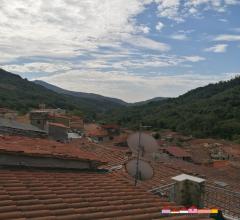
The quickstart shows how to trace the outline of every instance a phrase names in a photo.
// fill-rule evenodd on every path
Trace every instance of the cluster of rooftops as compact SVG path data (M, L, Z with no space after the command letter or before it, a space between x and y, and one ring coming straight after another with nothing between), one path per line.
M168 219L168 216L161 215L161 210L165 207L170 207L174 210L183 207L160 197L149 193L142 185L134 186L131 179L126 177L120 172L107 169L108 165L108 161L95 153L85 149L87 148L80 148L73 144L64 144L42 139L12 136L0 136L0 152L1 156L0 163L0 219L14 219L18 220L31 219L39 220L56 219L117 219L121 220L142 219ZM178 218L171 217L170 219L192 219L192 216L176 217ZM195 215L194 219L208 219L205 215L198 218Z
M161 219L165 220L190 219L204 220L209 219L209 215L204 214L191 216L187 215L163 215L162 210L166 207L173 210L178 210L184 208L181 204L173 202L161 195L155 195L152 191L157 187L174 182L182 173L202 178L212 185L222 183L227 179L228 184L223 187L236 190L240 189L235 179L240 179L235 170L230 175L226 169L218 172L208 167L202 168L187 161L192 155L178 147L159 148L161 152L173 156L170 160L164 157L150 163L154 168L154 175L152 179L145 181L139 181L136 187L134 183L134 178L127 173L125 167L126 162L133 156L127 147L119 147L106 144L99 144L99 137L104 138L106 133L112 135L118 132L119 127L114 125L105 125L100 128L91 128L88 135L92 140L84 137L75 139L70 142L59 142L41 137L33 137L26 135L6 134L6 129L0 136L0 219L7 220L25 220L29 219L40 220L56 219L69 220L75 219L132 220L141 220ZM49 122L53 126L66 128L70 127L68 118L61 118L56 122L53 115L53 121ZM34 118L34 124L45 127L45 116L41 113L47 111L36 111L38 116ZM76 130L83 125L78 116L72 123ZM1 118L5 125L16 122L11 119L7 121ZM117 136L125 141L127 135ZM25 125L27 129L32 129L31 125ZM43 130L35 127L37 132ZM19 129L17 122L14 126ZM176 159L181 157L183 160Z

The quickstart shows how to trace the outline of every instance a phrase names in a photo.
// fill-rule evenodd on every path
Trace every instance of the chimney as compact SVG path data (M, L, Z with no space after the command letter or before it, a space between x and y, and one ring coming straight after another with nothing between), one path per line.
M200 178L193 176L191 176L186 174L182 174L172 178L175 182L174 194L175 202L180 205L187 206L185 207L195 206L199 208L203 208L204 191L205 183L205 179Z

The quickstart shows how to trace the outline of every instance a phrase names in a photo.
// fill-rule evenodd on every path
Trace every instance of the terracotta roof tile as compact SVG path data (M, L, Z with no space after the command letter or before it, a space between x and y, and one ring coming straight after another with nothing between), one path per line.
M191 157L191 155L183 149L179 147L174 146L170 146L164 149L166 150L166 151L172 155L176 157Z
M48 125L51 126L60 127L65 128L69 128L69 127L64 125L60 123L58 123L48 122Z
M72 171L64 171L18 170L0 169L0 195L2 195L0 202L0 219L8 220L23 219L45 220L50 219L61 219L69 220L74 219L78 220L85 219L89 220L106 219L134 219L139 220L141 219L148 220L161 217L160 209L167 205L173 207L179 207L173 203L169 203L159 197L146 192L141 188L135 187L120 176L109 173L91 173ZM25 198L20 199L17 194L25 192ZM9 183L11 186L14 178L14 184L22 187L8 187ZM41 184L41 186L35 186L35 182Z
M106 161L103 160L99 157L93 152L90 152L84 151L79 148L73 144L64 144L57 142L45 139L32 138L13 136L0 136L0 152L16 153L20 153L29 155L34 156L40 156L64 158L80 159L97 161L105 163Z

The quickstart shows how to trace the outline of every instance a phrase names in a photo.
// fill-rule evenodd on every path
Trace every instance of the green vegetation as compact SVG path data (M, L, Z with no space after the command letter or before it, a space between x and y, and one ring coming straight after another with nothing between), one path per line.
M49 107L58 108L62 108L74 113L78 115L83 112L86 119L92 120L98 118L98 114L102 114L106 111L114 108L119 107L119 105L106 100L95 100L94 103L91 99L85 98L81 98L68 95L60 94L47 89L40 85L36 85L36 84L25 79L23 79L19 76L5 71L0 68L0 107L7 107L11 109L17 110L21 113L25 113L33 108L37 108L40 103L45 103Z
M132 107L122 110L109 111L105 118L110 122L116 122L124 126L132 128L137 128L140 121L155 128L162 129L170 129L181 132L185 134L190 134L196 137L211 137L228 139L238 141L240 141L239 134L240 136L240 77L237 77L229 81L213 84L193 90L179 97L151 103L145 105Z
M0 69L0 107L6 107L17 110L24 113L33 108L37 108L40 103L44 103L49 107L65 109L74 114L79 115L84 115L87 120L96 120L104 122L118 123L124 127L137 128L141 122L146 125L151 125L153 130L158 131L162 129L170 129L198 137L212 137L233 140L240 143L240 76L228 81L210 85L193 90L177 98L168 99L164 99L160 101L155 101L141 105L127 107L117 103L102 99L96 100L64 94L60 94L50 90L42 86L21 78L17 75L12 74Z

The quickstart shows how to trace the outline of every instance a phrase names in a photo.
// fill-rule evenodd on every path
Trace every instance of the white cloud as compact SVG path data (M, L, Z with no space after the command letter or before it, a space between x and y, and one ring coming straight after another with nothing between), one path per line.
M156 0L154 1L158 4L158 8L159 16L181 21L182 20L180 16L179 17L180 0Z
M147 34L150 32L150 28L148 26L140 25L138 28L140 32L144 32L142 33Z
M216 44L218 45L213 45L215 46L207 48L203 51L218 53L222 53L226 52L228 45L226 44Z
M227 34L223 34L218 36L213 40L218 41L240 41L240 35L233 35Z
M159 15L160 17L164 17L175 20L179 22L181 22L185 20L187 16L198 16L200 15L202 11L213 10L217 11L218 12L224 12L228 6L240 4L239 0L154 0L158 5L158 9Z
M67 62L61 63L50 63L38 62L35 62L31 63L27 63L19 65L15 64L2 65L4 66L2 67L10 72L19 73L28 73L35 72L33 73L40 72L51 73L59 71L63 71L70 70L71 68L70 66L71 64Z
M204 57L198 56L185 56L186 61L195 62L203 61L206 59Z
M175 40L186 40L189 38L184 34L173 34L175 35L171 35L170 37Z
M0 49L5 52L4 58L0 58L0 62L5 62L6 58L13 59L21 57L43 56L62 57L73 57L78 56L81 50L92 50L104 45L110 45L114 46L116 43L124 41L126 36L137 33L139 29L133 18L144 10L147 1L139 0L117 0L111 1L107 0L81 1L52 0L46 4L45 0L11 0L10 4L8 0L0 0L0 25L1 29L0 42ZM147 27L140 27L145 34L148 30Z
M145 48L153 50L162 51L166 51L170 50L170 46L164 43L153 40L152 39L138 36L133 36L128 39L127 42L133 45L138 47Z
M155 28L156 28L157 31L161 31L164 26L165 25L161 22L158 22Z

